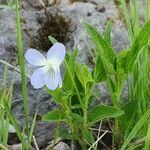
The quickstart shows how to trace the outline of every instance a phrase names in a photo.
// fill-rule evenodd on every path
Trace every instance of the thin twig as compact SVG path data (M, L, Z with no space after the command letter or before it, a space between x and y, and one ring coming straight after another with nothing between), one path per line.
M93 128L89 128L90 130L95 131L99 131L99 129ZM101 132L106 132L106 130L101 129ZM108 130L107 129L108 133L112 133L113 132Z
M104 146L107 150L111 150L110 149L102 140L98 141L101 142L99 143L103 145L103 148Z
M20 70L12 65L5 61L0 59L0 63L1 63L9 67L10 68L14 69L16 72L20 73Z
M20 74L21 74L20 69L19 69L16 67L5 61L1 59L0 58L0 63L5 65L9 67L9 68L13 68L12 69ZM26 77L30 78L30 76L26 74Z
M100 139L102 139L105 134L109 132L107 131L101 135L93 144L88 150L91 150L97 143L97 141L98 143Z
M98 132L97 139L101 136L100 135L102 125L102 121L100 121ZM95 147L97 148L98 144L98 142L97 142Z
M36 148L36 150L39 150L39 148L36 141L34 134L33 136L33 141Z
M5 148L0 142L0 147L5 150L9 150L6 148Z
M136 145L144 143L147 138L145 137L142 138L137 140L131 143L131 144Z
M46 8L46 7L43 2L44 1L40 0L39 1L44 8Z

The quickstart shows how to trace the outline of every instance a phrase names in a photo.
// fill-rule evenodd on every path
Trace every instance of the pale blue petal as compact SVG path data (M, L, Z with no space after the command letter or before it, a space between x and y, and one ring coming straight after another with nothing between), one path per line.
M58 79L59 83L57 84L59 84L59 88L63 87L62 86L62 78L60 72L60 68L58 71Z
M47 58L48 60L52 60L53 62L53 60L58 64L56 65L60 65L63 61L65 59L66 49L64 45L60 43L55 43L49 50L47 54Z
M54 71L54 70L46 74L44 78L45 79L45 83L50 90L54 90L58 87L59 87L61 83L62 85L62 81L60 73L60 69L59 68L57 69Z
M30 49L25 53L25 57L29 63L35 66L44 66L46 61L46 58L38 51L34 49Z
M31 82L32 86L36 89L42 88L45 84L44 79L44 73L43 68L38 68L40 69L35 70L31 77Z

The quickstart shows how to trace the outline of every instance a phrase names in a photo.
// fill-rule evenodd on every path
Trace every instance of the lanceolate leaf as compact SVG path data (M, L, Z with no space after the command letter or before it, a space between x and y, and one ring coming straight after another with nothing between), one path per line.
M43 116L43 120L46 121L52 122L65 121L65 116L61 110L60 109L56 109L56 110L51 111L47 113L47 114Z
M106 73L103 63L100 58L99 56L96 61L96 64L92 74L94 79L97 83L105 80L106 78Z
M93 41L97 49L100 56L104 57L104 58L108 65L109 61L111 63L113 63L114 57L115 59L115 54L110 44L108 44L106 40L103 39L103 38L98 32L95 28L90 25L86 23L85 22L85 26L91 37L91 38Z
M103 36L105 40L106 42L107 40L107 43L111 44L111 35L112 27L112 23L109 21L108 21L106 26L105 31Z
M73 90L74 88L74 84L72 82L72 78L71 80L70 73L71 73L73 80L74 78L75 72L75 68L76 58L78 54L78 50L76 48L69 57L68 55L68 60L66 60L68 64L68 67L70 68L67 68L64 75L63 88L66 90Z
M78 122L81 123L85 122L84 121L83 117L76 113L70 113L70 116Z
M134 125L135 119L135 114L136 114L138 110L137 109L138 105L137 101L132 101L130 102L123 107L122 109L124 112L124 113L119 119L121 128L125 135L129 135L127 134L132 130L130 130L133 126L131 128L131 125Z
M91 131L86 128L82 128L83 139L89 144L93 144L94 142L94 138L92 134L92 131Z
M94 81L91 75L91 74L86 66L78 63L76 63L76 74L79 80L82 84L84 86L86 86L87 83L92 82Z
M50 35L48 36L49 40L53 43L51 44L54 44L58 42L55 38Z
M132 70L134 66L134 64L137 58L140 51L141 50L146 46L150 38L150 21L148 21L142 28L139 33L139 34L135 40L135 42L134 42L132 47L128 54L126 63L127 69L128 71L132 71Z
M91 126L92 124L97 122L103 119L104 119L112 117L116 117L121 116L124 112L118 108L112 106L108 106L100 105L94 108L93 109L89 114L88 121L88 123L89 121Z

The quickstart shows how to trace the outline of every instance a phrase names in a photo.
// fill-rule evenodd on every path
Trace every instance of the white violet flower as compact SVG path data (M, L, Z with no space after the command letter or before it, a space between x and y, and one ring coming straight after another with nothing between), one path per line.
M47 59L38 51L34 49L30 49L26 52L25 57L29 63L33 65L33 66L37 66L41 67L34 71L34 72L31 77L31 83L34 87L36 89L42 88L45 84L50 90L54 90L58 87L62 87L62 80L60 72L60 66L64 59L65 59L66 49L64 45L60 43L55 43L49 50L47 53Z

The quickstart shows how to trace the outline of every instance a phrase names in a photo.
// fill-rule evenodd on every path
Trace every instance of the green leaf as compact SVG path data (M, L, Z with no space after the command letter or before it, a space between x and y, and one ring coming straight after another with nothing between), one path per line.
M28 140L29 145L31 145L33 134L36 122L37 115L38 109L35 114L32 122L30 131L29 136L29 142Z
M134 67L135 62L138 56L138 55L143 48L147 45L150 38L150 21L148 21L141 29L138 36L137 37L134 42L131 49L128 54L126 62L126 67L127 71L132 71Z
M76 74L80 82L82 83L83 87L85 87L87 83L92 82L94 81L91 75L91 74L86 66L82 64L76 63Z
M117 69L116 67L117 71L119 70L123 70L125 74L126 72L127 74L126 67L126 62L129 51L125 50L122 50L117 57L117 63L116 61L117 65Z
M148 126L146 138L145 143L145 148L143 149L148 150L149 150L150 146L150 139L149 141L150 137L150 119L149 121L149 125Z
M70 113L69 115L78 122L81 123L85 122L84 121L83 117L76 113Z
M56 103L61 103L62 93L62 89L58 88L55 90L49 90L47 87L46 90L53 98Z
M15 117L12 113L10 108L7 102L6 101L5 99L3 103L6 110L7 114L9 117L17 133L18 138L19 136L20 141L22 141L23 143L22 138L22 133L20 128Z
M142 127L144 125L145 125L146 122L150 116L150 110L147 110L145 113L140 119L134 127L128 136L125 140L121 148L121 150L123 150L127 147L130 142L136 135Z
M75 104L77 105L74 105L70 108L73 109L79 109L80 108L81 109L83 107L79 104Z
M118 108L112 106L108 106L100 105L96 107L92 109L93 110L89 113L88 122L90 122L90 125L92 125L97 122L103 119L109 118L111 117L115 118L113 117L118 117L122 115L124 112Z
M132 126L130 125L134 125L134 121L133 123L135 117L133 116L135 116L138 105L137 101L132 101L130 102L123 107L122 109L124 112L124 113L119 119L120 124L121 128L125 135L128 135L129 129L131 128L134 126L130 127Z
M48 37L52 44L54 44L58 42L55 38L49 35Z
M108 21L105 29L104 34L103 36L105 41L107 41L108 44L111 44L111 37L112 25L111 21Z
M47 113L47 114L43 116L43 120L45 121L54 122L65 121L65 114L61 111L63 110L57 109L52 111L51 111Z
M92 73L92 75L96 83L104 81L106 78L106 73L103 63L100 58L99 56L96 61L96 64L94 69Z
M62 129L61 131L60 129L59 136L63 139L68 139L68 140L72 139L72 135L71 134L68 130Z
M94 143L94 139L92 133L92 131L87 130L89 129L83 128L82 129L83 139L89 144L93 144Z
M113 62L114 64L115 54L110 44L108 44L98 32L95 28L90 25L86 23L85 22L85 26L91 37L91 38L93 41L96 47L96 49L97 49L102 62L103 62L104 68L105 68L107 73L114 73L113 64L112 66Z
M69 57L68 55L68 60L66 60L68 64L69 69L69 70L67 69L65 71L63 83L63 88L66 90L74 90L74 83L72 83L72 79L71 79L70 75L71 72L72 77L73 79L74 78L75 72L75 68L76 58L78 54L78 50L76 48ZM69 71L70 69L70 72L69 74Z

